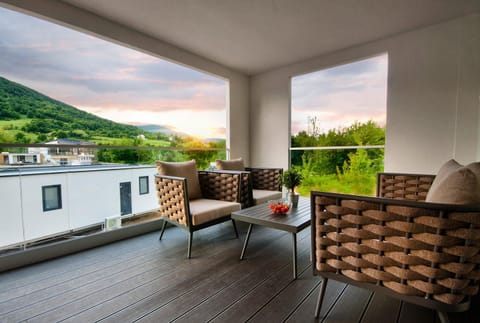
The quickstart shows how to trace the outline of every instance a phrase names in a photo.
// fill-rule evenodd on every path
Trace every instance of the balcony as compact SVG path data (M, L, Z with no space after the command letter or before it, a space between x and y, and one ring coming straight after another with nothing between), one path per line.
M443 162L453 157L464 163L480 159L479 77L480 21L478 1L427 1L423 6L406 2L395 2L396 10L391 10L392 3L384 2L378 7L357 2L348 10L338 3L338 13L327 17L331 8L307 7L317 2L305 2L301 10L274 1L280 10L272 10L270 2L258 4L258 10L250 10L248 2L220 6L188 3L187 7L171 6L166 11L162 1L145 1L144 6L128 1L114 7L105 0L101 6L95 1L27 1L1 0L1 5L49 19L101 37L223 77L229 81L227 139L231 157L243 157L250 166L271 166L287 168L289 164L290 84L293 76L386 52L390 54L385 155L385 170L418 173L434 173ZM0 321L119 321L217 321L312 322L320 278L313 276L309 256L310 238L308 229L299 234L299 280L291 281L290 238L288 234L261 228L252 236L246 261L238 261L246 228L239 225L241 239L233 239L230 229L220 225L197 233L192 260L185 260L185 233L175 228L168 228L163 241L158 241L158 233L148 233L110 244L21 268L0 273ZM330 282L319 321L333 322L438 322L436 315L431 311L339 283ZM478 322L480 303L477 296L469 312L449 315L452 322ZM161 33L177 30L183 20L192 23L183 25L185 38ZM191 13L190 19L171 21L175 14ZM389 28L388 23L410 20L410 24ZM347 41L335 46L333 40L346 36ZM302 28L307 21L325 23ZM244 17L251 18L251 28L246 28ZM213 15L218 19L205 19L203 12ZM281 55L298 53L294 56L282 59ZM325 44L334 44L328 48L314 48ZM46 248L44 253L51 256L53 249ZM204 50L192 44L197 39ZM368 36L359 32L379 31ZM269 47L264 51L258 49L261 44ZM225 28L208 25L222 23ZM232 11L232 5L240 7Z

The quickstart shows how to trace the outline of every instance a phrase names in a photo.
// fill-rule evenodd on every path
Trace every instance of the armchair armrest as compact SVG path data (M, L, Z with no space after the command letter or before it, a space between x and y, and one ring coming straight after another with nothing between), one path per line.
M209 199L213 199L240 203L241 179L241 175L239 172L199 171L198 174L203 197Z
M319 192L311 192L313 266L314 274L320 274L340 276L353 284L361 284L386 290L406 300L432 308L438 308L440 303L449 310L457 310L478 292L480 275L480 205L464 205L442 204Z
M283 168L259 168L247 167L245 170L250 172L252 177L252 187L255 189L277 191L281 191L280 177L283 172Z
M157 191L157 195L159 203L159 211L160 215L167 218L171 222L175 222L184 227L189 227L191 223L191 216L189 210L188 196L186 179L182 177L169 176L156 174L155 177L155 182Z

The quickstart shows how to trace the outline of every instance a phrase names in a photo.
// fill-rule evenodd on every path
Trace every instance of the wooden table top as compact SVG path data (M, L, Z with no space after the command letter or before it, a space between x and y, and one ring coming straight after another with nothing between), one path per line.
M234 212L231 214L232 219L253 224L265 226L289 232L297 233L310 225L311 218L310 205L310 199L306 197L300 197L297 208L292 208L285 214L274 214L270 209L268 203L261 204Z

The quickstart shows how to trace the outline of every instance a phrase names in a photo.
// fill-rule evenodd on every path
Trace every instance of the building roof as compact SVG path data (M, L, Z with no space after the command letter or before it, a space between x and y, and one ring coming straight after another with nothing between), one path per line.
M100 171L122 170L129 169L135 169L150 168L155 169L155 166L149 165L88 165L84 166L46 166L24 167L10 167L0 168L0 177L33 175L37 175L59 173L89 172ZM156 169L152 174L156 173Z
M78 140L61 138L62 139L59 139L47 142L44 144L55 145L93 145L96 143L86 141L82 141Z

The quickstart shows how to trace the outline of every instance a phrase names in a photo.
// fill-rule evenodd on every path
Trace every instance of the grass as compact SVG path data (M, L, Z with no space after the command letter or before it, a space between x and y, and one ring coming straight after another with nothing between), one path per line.
M312 175L306 176L302 182L302 184L298 189L299 194L303 196L309 196L311 191L333 192L337 193L352 194L370 196L375 196L376 190L376 174L352 174L344 175L330 174L328 175Z
M20 119L18 120L0 120L0 142L15 142L15 137L17 133L21 132L21 128L32 120L30 119ZM37 136L29 133L25 133L26 137L31 141L36 140Z
M4 128L10 126L21 128L22 127L31 121L31 119L21 119L17 120L0 120L0 129L5 130Z

